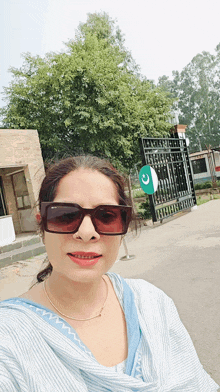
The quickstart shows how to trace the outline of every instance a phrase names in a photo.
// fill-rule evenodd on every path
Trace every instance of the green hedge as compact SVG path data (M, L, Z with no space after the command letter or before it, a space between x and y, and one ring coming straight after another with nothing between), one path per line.
M152 216L151 213L150 205L148 196L145 193L146 197L146 201L139 204L138 205L138 209L137 211L141 219L151 219Z
M194 186L195 190L205 189L212 188L212 181L205 181L207 182L199 183L195 184ZM219 181L218 179L217 184L220 188L220 180Z

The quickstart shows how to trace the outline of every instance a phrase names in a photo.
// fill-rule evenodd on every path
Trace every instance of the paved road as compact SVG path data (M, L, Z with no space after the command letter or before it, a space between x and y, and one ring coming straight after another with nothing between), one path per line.
M174 300L182 320L192 339L201 362L208 373L220 384L220 200L214 200L198 207L198 209L176 219L156 227L150 227L135 239L126 240L129 253L136 255L136 259L116 263L112 270L124 277L145 279L161 289ZM119 257L124 256L125 252L121 247Z
M183 215L173 220L167 221L161 225L148 226L142 229L141 233L135 238L130 233L125 237L129 253L135 255L135 259L123 261L119 260L111 270L124 277L145 279L160 288L174 300L182 320L192 339L201 362L206 370L216 382L220 383L220 257L220 200L214 200L200 206L194 211ZM0 300L19 295L28 290L34 276L41 266L46 254L0 269ZM125 255L124 245L120 248L118 260Z

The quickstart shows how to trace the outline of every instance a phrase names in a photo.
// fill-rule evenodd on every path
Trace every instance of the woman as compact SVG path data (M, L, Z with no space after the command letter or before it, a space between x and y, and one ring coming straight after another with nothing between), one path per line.
M38 218L49 261L49 266L37 275L38 284L20 297L2 301L0 305L0 391L44 392L107 391L123 392L136 391L161 392L175 391L206 392L217 391L219 387L204 370L200 363L190 338L179 318L173 302L161 290L142 280L124 279L116 274L108 272L116 260L122 238L134 216L124 189L123 177L107 161L91 156L79 156L61 161L48 170L39 192L39 204L40 214Z

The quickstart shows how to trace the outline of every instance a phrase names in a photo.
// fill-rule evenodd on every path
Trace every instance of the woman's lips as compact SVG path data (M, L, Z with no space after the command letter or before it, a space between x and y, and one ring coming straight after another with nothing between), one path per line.
M77 257L77 254L74 254L68 253L68 255L72 261L79 265L83 267L89 267L94 265L99 261L102 256L102 255L94 256L96 253L90 254L91 256L87 258L86 259L86 255L85 258L83 258ZM78 255L82 255L84 256L83 252L78 252ZM95 257L91 258L92 255Z
M76 257L79 255L80 256L88 257L95 256L93 257L100 256L100 254L93 252L81 252L83 251L79 252L79 251L77 252L73 252L69 253Z

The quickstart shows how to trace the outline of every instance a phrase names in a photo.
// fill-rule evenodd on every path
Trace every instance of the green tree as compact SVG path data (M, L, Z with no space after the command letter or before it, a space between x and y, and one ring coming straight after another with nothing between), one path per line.
M146 136L161 136L166 134L171 126L167 121L172 102L167 93L160 88L157 88L137 73L137 67L129 52L125 49L122 35L115 23L108 15L104 14L90 14L87 23L80 25L74 40L67 42L65 53L49 53L43 58L27 53L23 55L24 61L21 69L11 68L13 79L9 87L5 89L6 107L1 110L4 124L10 128L19 129L38 129L44 159L49 159L56 155L61 158L64 154L87 153L98 153L111 158L115 165L128 169L140 159L138 140L139 135Z
M99 39L104 39L109 45L118 47L123 55L123 62L120 66L124 65L133 72L140 76L139 71L139 66L135 62L130 52L125 47L125 41L124 36L119 28L116 24L116 20L113 20L107 13L103 12L102 14L98 13L88 14L87 23L80 23L78 28L76 32L75 40L79 42L84 42L89 33L90 34L95 35Z
M170 93L170 97L179 99L175 103L174 109L179 113L179 122L187 125L186 133L190 140L190 151L196 151L206 148L206 145L220 146L220 44L216 48L216 56L205 51L195 56L189 64L183 69L181 73L177 71L173 72L173 80L169 80L166 76L161 77L158 84Z

